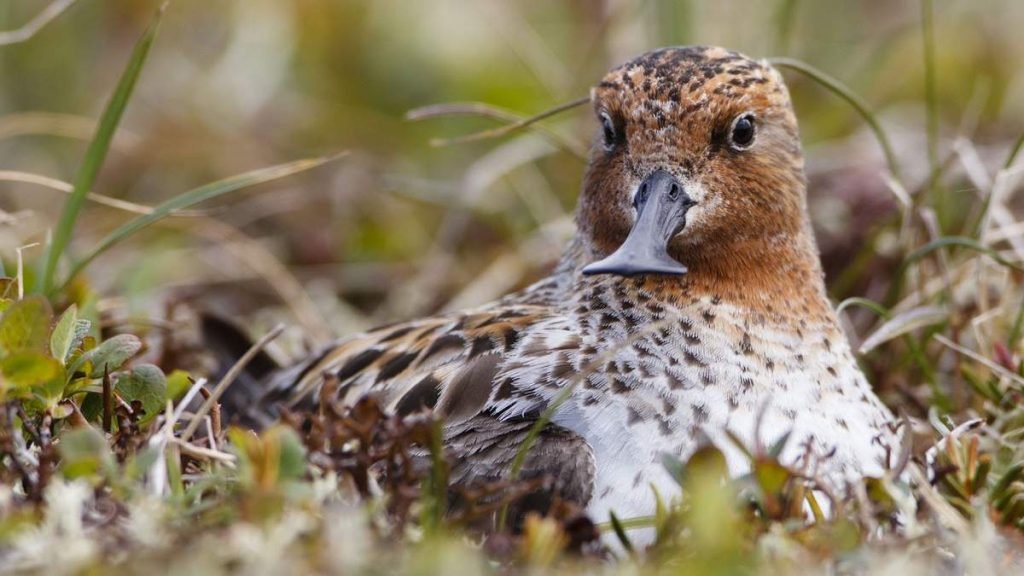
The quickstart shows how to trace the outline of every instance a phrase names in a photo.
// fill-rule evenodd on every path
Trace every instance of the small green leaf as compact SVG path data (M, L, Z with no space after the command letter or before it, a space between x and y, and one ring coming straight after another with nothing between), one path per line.
M73 402L69 401L58 403L51 411L51 416L56 420L60 420L66 418L74 413Z
M854 550L861 542L861 530L855 523L848 519L844 518L838 518L832 525L829 531L830 540L836 549L840 551L847 552Z
M712 444L708 444L698 449L691 455L686 464L685 468L687 476L696 471L703 475L705 474L711 477L715 477L720 479L729 477L729 471L726 457L720 449Z
M69 479L88 477L93 477L114 467L114 458L103 435L92 427L85 427L72 430L62 435L59 442L59 449L61 456L61 469L64 476Z
M65 362L73 346L75 338L75 330L77 319L77 306L72 304L61 316L53 330L50 339L50 349L53 357L62 363Z
M777 439L775 443L770 447L768 453L769 457L776 460L780 458L792 435L792 430L788 430L784 435Z
M887 511L895 510L896 503L893 497L890 493L885 483L881 480L877 478L866 478L864 481L867 494L870 500L877 506Z
M175 370L170 374L166 376L166 394L168 398L176 402L183 397L186 392L190 389L193 383L188 372L181 370Z
M47 350L50 320L52 316L50 306L47 300L40 296L30 296L11 305L0 318L0 353L5 352L9 353L22 350L33 350L41 352Z
M111 373L122 367L126 362L140 351L142 347L142 342L138 337L128 334L119 334L105 341L96 348L83 355L79 362L91 362L92 366L90 376L94 378L102 377L104 373Z
M131 371L118 377L116 386L123 399L129 402L136 400L140 401L145 412L144 422L149 421L163 410L167 395L167 381L163 372L157 366L150 364L142 364L133 367Z
M268 431L269 435L280 445L279 468L279 478L283 481L301 480L305 474L306 470L305 450L301 441L294 429L286 426L276 426Z
M38 351L24 350L9 354L0 361L0 371L6 386L11 386L16 396L22 396L24 392L30 392L32 388L57 380L63 380L63 367L58 361Z
M754 473L759 485L762 489L764 493L768 495L780 493L791 475L789 471L776 460L761 460L755 463Z
M626 530L621 521L614 512L609 512L609 519L615 534L620 543L625 551L631 556L634 552L634 547L632 542L628 536Z
M123 471L124 479L129 480L137 480L143 478L151 468L162 455L161 450L153 446L146 446L127 459L124 465Z
M996 499L1000 498L1006 493L1013 482L1021 478L1024 473L1024 462L1019 462L1008 468L992 488L991 493L991 498Z
M51 359L59 369L57 376L36 387L33 391L35 396L44 403L45 408L52 411L64 397L66 382L64 367L53 359Z

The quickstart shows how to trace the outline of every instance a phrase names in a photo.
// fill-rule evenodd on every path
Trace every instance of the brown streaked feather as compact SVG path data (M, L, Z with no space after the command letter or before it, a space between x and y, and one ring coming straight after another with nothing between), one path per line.
M489 338L501 355L505 355L516 346L523 330L547 314L550 308L568 297L575 272L584 264L582 243L575 237L570 243L552 274L524 290L506 296L497 302L472 312L427 318L403 323L395 323L330 344L309 359L272 376L262 389L263 396L253 401L245 411L264 415L260 422L272 421L280 404L295 408L312 404L325 373L335 372L339 380L337 392L339 397L352 400L372 390L388 389L391 382L371 380L369 374L379 374L379 368L373 364L389 351L418 352L403 377L413 382L401 397L400 402L411 393L411 398L400 405L404 409L416 409L416 397L426 392L418 388L419 384L437 368L460 360L466 355L469 342L479 343L478 353L482 353L484 338ZM445 385L439 378L437 386L439 392Z
M426 360L439 354L444 353L454 354L460 352L464 349L466 343L464 338L457 334L445 334L432 341L423 354L422 360Z
M395 406L394 411L401 416L405 416L426 409L433 409L439 400L441 383L433 374L429 374L422 379L416 384L399 399Z
M276 377L261 400L261 409L269 413L277 413L272 405L287 397L286 403L291 409L311 406L325 374L334 374L338 379L337 397L348 403L370 392L377 394L390 409L405 413L436 405L447 416L462 419L471 418L483 408L493 389L493 378L506 354L517 345L522 331L550 314L549 307L512 302L467 312L417 320L403 324L395 324L352 337L329 346L315 358L298 369L289 370Z
M510 508L510 517L515 527L529 511L544 513L556 497L585 507L592 498L596 465L592 449L582 437L560 426L548 424L541 430L531 447L519 472L519 479L527 480L545 477L551 482L546 488L531 494L528 498L514 503ZM450 477L451 485L466 486L510 478L512 464L518 451L535 423L534 419L502 420L491 414L484 413L446 428L444 442L454 462Z
M448 423L458 422L472 417L481 412L492 393L494 377L498 370L500 358L499 354L486 354L470 359L468 363L457 372L441 395L437 408L437 413Z

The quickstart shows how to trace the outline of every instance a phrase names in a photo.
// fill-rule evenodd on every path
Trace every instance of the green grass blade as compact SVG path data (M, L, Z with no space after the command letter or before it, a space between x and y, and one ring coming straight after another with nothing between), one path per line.
M66 201L47 254L41 287L43 293L51 294L58 264L70 241L77 218L104 162L114 134L133 91L156 35L157 29L167 4L160 7L149 26L138 41L112 95L103 112L95 134L89 145L75 178L73 191Z
M902 183L899 165L890 140L877 118L863 99L837 79L799 60L788 58L772 58L768 60L773 66L795 70L807 76L820 84L850 104L867 123L880 145L892 175L898 182Z
M921 306L901 312L889 318L863 340L858 349L858 354L865 354L884 343L924 327L944 323L949 320L950 314L948 310L942 307L934 306Z
M1016 314L1007 343L1012 347L1017 346L1017 342L1018 342L1024 329L1024 298L1022 298L1021 303ZM1024 363L1020 363L1022 367L1024 367Z
M574 383L564 387L555 397L549 405L540 415L517 450L510 467L509 478L513 480L517 480L530 450L538 438L541 432L553 418L556 411L570 398L576 387ZM501 529L505 529L508 517L508 503L500 509L497 526Z
M447 497L448 489L449 469L444 457L443 439L444 435L441 421L437 420L432 423L429 449L431 461L430 475L426 478L423 493L423 515L422 526L428 535L436 535L442 527L448 505Z
M344 154L331 156L299 160L251 171L208 184L181 194L153 208L151 213L138 217L122 225L100 240L89 254L75 264L65 283L69 282L96 258L104 252L129 236L178 210L185 209L202 202L207 201L240 189L282 178L311 169L341 158Z
M609 519L615 534L626 553L631 556L635 554L635 550L632 542L626 532L626 528L614 513L615 512L609 512Z
M461 102L426 106L409 110L405 116L408 121L418 121L441 116L468 115L495 119L506 123L498 127L451 138L436 138L431 140L431 145L440 147L473 142L502 137L526 129L532 129L560 148L580 158L585 160L588 154L588 147L562 135L558 132L542 126L539 122L590 102L589 95L553 107L529 117L525 117L506 109L487 104L475 102Z
M1011 147L1010 152L1004 163L1003 168L1004 170L1012 167L1016 159L1022 148L1024 148L1024 133L1021 133Z
M890 316L890 312L881 304L869 299L860 297L852 297L846 299L839 304L836 309L836 313L840 314L846 309L855 305L868 309L884 319L888 320Z

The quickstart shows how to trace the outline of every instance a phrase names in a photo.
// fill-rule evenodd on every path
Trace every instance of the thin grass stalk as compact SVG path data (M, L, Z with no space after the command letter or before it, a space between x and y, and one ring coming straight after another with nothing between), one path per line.
M273 340L283 332L285 327L283 324L278 324L255 343L247 351L228 371L222 379L214 388L194 415L185 429L178 438L183 442L188 442L201 424L204 418L212 409L226 390L243 371L250 361Z
M136 218L120 226L98 242L89 254L74 264L62 287L66 286L96 258L115 245L129 236L153 223L179 211L234 191L285 177L314 168L343 157L344 153L333 156L300 160L255 170L214 182L178 195L154 207L151 212Z
M48 24L54 20L68 8L77 1L75 0L54 0L29 21L24 25L17 29L0 32L0 46L15 44L27 41L33 37Z
M501 137L530 127L540 121L590 102L590 97L586 96L564 103L529 117L523 117L510 111L482 103L462 103L442 104L413 109L406 113L406 120L415 121L446 115L477 115L508 122L506 125L457 137L431 140L433 146L447 146ZM579 157L585 157L587 152L575 143L567 140L553 131L538 127L538 130L549 138L557 145Z
M70 194L74 193L74 186L70 183L38 174L18 171L0 170L0 181L27 183L37 185L47 189ZM97 193L91 192L86 195L86 199L100 205L130 213L140 215L150 214L154 211L153 207ZM211 215L214 211L209 210L180 210L169 215L176 217L197 217Z
M845 309L855 305L869 310L873 312L884 320L889 320L891 316L890 311L883 305L867 298L859 297L852 297L844 300L836 307L836 313L841 314Z
M430 475L426 482L426 487L423 492L423 497L426 501L423 512L424 520L424 527L428 534L436 534L441 528L448 505L447 499L448 481L448 466L444 459L443 439L444 435L442 422L434 421L431 426L430 444L429 449L431 461Z
M922 259L933 251L952 246L963 247L987 256L998 264L1019 272L1024 272L1024 265L1013 262L1007 259L997 251L983 245L974 239L960 236L948 236L934 240L915 250L906 257L901 267L901 272L910 265Z
M951 407L949 398L939 387L932 366L919 342L909 333L901 337L914 363L918 366L931 390L934 400L945 412ZM867 298L853 297L845 300L836 307L837 314L852 306L857 306L868 309L877 315L884 321L888 321L892 315L891 311L881 304Z
M863 99L837 79L812 66L796 59L782 57L768 59L772 65L797 71L810 78L838 96L852 106L868 125L882 149L890 172L895 180L902 184L900 168L891 141L874 113Z

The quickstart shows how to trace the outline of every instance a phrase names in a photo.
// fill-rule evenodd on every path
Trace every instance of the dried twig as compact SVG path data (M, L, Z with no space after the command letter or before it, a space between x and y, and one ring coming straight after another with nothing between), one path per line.
M25 250L39 245L39 243L33 243L21 246L16 249L17 261L17 282L18 298L19 300L24 298L24 266L23 251Z
M237 459L234 455L214 449L201 447L181 440L177 438L171 438L170 442L179 448L183 454L197 460L204 461L214 461L233 465Z
M86 141L91 140L99 123L96 118L78 115L47 112L21 112L0 116L0 140L25 135L46 135ZM121 128L114 137L112 143L112 149L126 151L138 145L143 140L140 136Z
M1006 369L1006 368L974 351L959 345L953 342L941 334L935 334L933 338L945 346L976 361L985 366L1000 376L1011 380L1024 387L1024 378Z
M18 29L0 32L0 45L7 45L19 43L29 40L45 26L57 17L73 4L77 0L55 0L24 25Z
M109 372L109 367L105 366L102 381L102 428L105 433L110 433L112 430L113 404L113 397L112 384Z
M38 185L53 190L69 194L73 192L73 184L64 181L46 176L27 172L7 170L0 170L0 181L18 182ZM120 199L89 191L86 196L87 199L98 204L130 213L144 215L153 213L154 209L149 206ZM171 212L170 216L179 217L194 217L206 215L219 211L217 208L210 210L183 210Z

